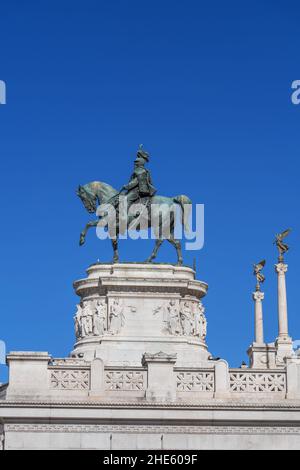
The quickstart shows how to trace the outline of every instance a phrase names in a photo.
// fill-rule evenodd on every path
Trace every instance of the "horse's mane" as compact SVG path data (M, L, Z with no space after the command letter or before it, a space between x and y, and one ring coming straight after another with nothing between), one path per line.
M87 184L86 187L95 194L96 194L102 198L108 199L112 197L116 194L118 193L118 191L110 185L104 182L100 181L95 181Z

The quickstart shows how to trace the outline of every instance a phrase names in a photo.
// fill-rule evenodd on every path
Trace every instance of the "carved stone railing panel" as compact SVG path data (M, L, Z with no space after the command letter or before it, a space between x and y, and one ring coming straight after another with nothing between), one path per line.
M89 390L90 374L90 370L70 369L64 369L54 369L50 370L50 388L58 390Z
M141 391L145 390L147 381L146 378L147 371L114 370L105 372L105 389L109 391Z
M230 371L230 391L233 392L243 393L262 392L273 393L286 391L286 373L270 372L254 372L250 371L244 372L234 372Z
M176 372L176 383L177 391L182 392L213 392L215 384L214 377L214 372L210 371L183 371L179 372Z

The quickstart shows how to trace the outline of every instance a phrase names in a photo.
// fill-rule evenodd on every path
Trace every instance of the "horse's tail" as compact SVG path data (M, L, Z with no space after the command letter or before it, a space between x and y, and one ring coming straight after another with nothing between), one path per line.
M182 224L184 228L187 233L190 231L189 222L190 213L192 208L192 202L188 196L184 195L179 195L173 198L174 202L180 205L182 213L181 215L182 219Z

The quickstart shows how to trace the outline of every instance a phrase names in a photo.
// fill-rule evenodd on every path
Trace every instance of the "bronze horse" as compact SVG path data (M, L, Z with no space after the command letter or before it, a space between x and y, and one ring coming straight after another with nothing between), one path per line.
M187 232L188 230L188 220L192 202L187 196L181 195L174 197L167 197L156 195L151 198L151 210L142 210L140 214L140 219L146 219L139 222L147 223L148 228L152 227L155 234L155 247L146 262L151 262L156 256L159 248L165 239L171 243L176 248L178 263L180 266L183 260L182 258L181 241L174 238L175 219L176 205L180 206L182 210L182 215L181 222ZM111 204L117 207L118 197L120 193L111 186L103 182L95 181L78 187L77 194L80 198L89 214L98 212L97 208L101 210L100 216L95 220L88 223L80 235L80 245L84 244L87 231L91 228L98 226L107 227L108 221L102 216L104 212L101 208L105 208L105 205ZM113 262L116 263L119 261L118 248L118 238L121 232L122 234L121 225L118 218L116 218L115 229L114 234L111 238L114 253ZM128 229L132 221L129 217L126 229ZM164 236L166 226L168 229L168 236Z

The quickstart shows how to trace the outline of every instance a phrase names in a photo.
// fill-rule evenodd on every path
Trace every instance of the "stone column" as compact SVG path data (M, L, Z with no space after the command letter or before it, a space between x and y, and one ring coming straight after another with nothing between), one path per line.
M262 344L264 343L263 322L263 318L262 301L264 298L264 293L259 290L257 290L257 291L253 293L253 299L255 303L255 343Z
M285 274L287 271L288 266L284 262L280 262L274 266L278 276L278 336L275 343L276 349L276 364L281 367L285 365L286 358L292 357L292 340L288 333L288 321L287 302L286 287Z
M279 329L278 338L288 339L288 321L287 304L286 287L285 274L287 271L288 265L281 262L275 265L275 270L278 275L278 319Z
M270 343L266 344L264 341L263 320L263 313L262 302L264 298L264 293L260 291L259 284L253 294L253 299L255 303L255 330L254 341L250 346L247 352L250 360L249 368L262 369L274 369L276 366L276 349L274 343Z

